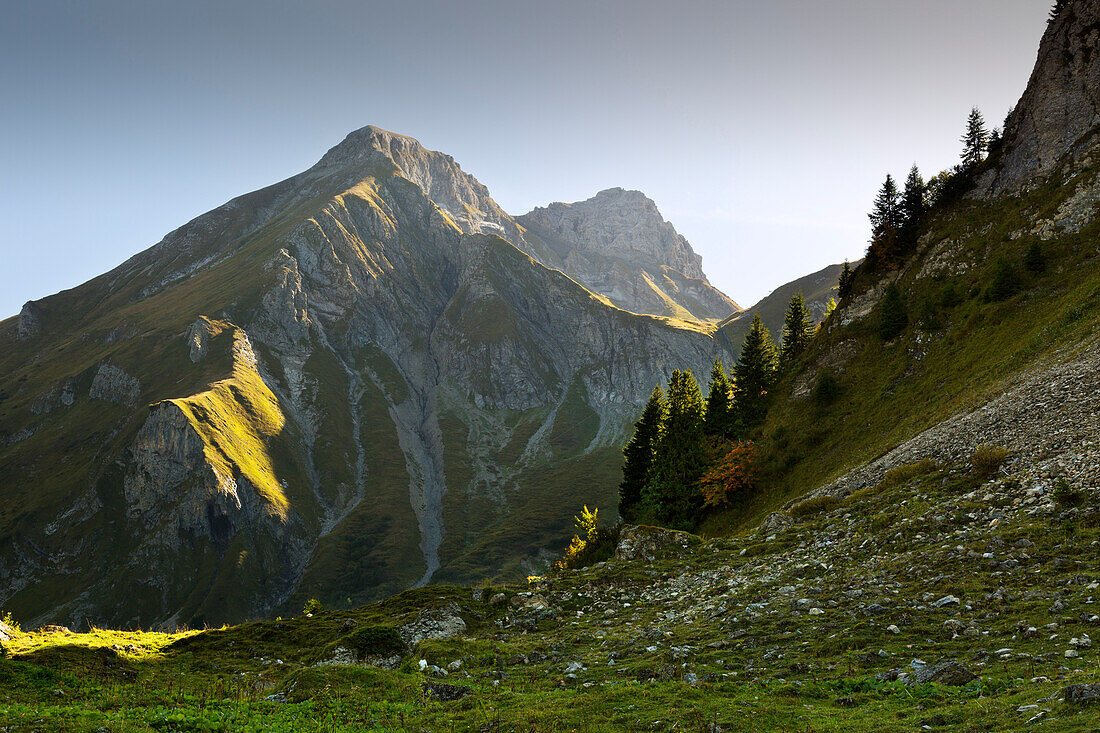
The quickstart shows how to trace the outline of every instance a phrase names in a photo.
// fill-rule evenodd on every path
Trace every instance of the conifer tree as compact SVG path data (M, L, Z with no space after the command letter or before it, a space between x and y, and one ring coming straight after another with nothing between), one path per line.
M734 409L743 426L750 427L762 421L766 413L767 397L774 384L776 373L776 349L767 328L763 324L759 316L755 314L750 329L745 338L740 355L733 369L734 383Z
M901 206L901 198L895 180L888 174L875 199L873 211L868 215L872 225L872 236L866 259L869 263L869 267L874 268L881 264L888 264L896 254L899 231L904 221Z
M814 328L811 316L806 306L802 293L798 293L789 303L784 320L781 346L779 352L779 361L781 368L786 369L803 353L813 335Z
M722 361L718 357L712 367L708 395L706 403L704 430L708 436L722 438L731 436L733 432L732 395L732 385Z
M878 335L885 341L891 340L900 334L908 324L908 316L906 306L900 290L896 283L890 283L885 292L878 306L877 325Z
M658 438L649 480L643 491L643 512L647 518L675 529L693 529L702 505L702 494L697 482L706 468L707 458L704 428L704 403L698 384L690 370L685 371L675 370L669 381L666 413Z
M887 228L898 229L903 221L900 206L899 192L895 181L891 175L887 174L886 178L875 199L873 211L869 215L873 229Z
M840 274L838 280L838 297L842 300L850 294L853 281L854 273L848 261L845 260Z
M652 392L639 419L636 423L633 437L624 449L623 479L620 485L619 512L624 521L634 521L642 496L642 492L650 477L654 453L666 407L663 392L658 385Z
M964 169L970 170L982 161L989 141L989 134L986 129L984 119L980 111L976 107L971 110L968 119L966 132L961 138L964 148L961 156Z
M926 198L926 186L917 166L913 165L906 180L904 190L901 199L901 211L905 227L913 227L919 224L927 209Z
M1069 4L1069 0L1056 0L1055 5L1051 8L1048 19L1048 23L1054 21L1059 15Z

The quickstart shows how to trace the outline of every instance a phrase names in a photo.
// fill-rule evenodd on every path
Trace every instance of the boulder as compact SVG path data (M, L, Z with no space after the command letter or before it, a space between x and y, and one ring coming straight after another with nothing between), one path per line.
M625 526L620 533L620 539L615 551L615 560L632 560L639 559L650 561L667 552L685 550L692 544L693 536L679 531L643 525L644 526Z
M963 686L978 678L975 674L955 660L942 660L934 665L919 667L910 680L910 684L917 684L936 683L947 686Z
M1063 695L1064 699L1067 704L1094 704L1100 701L1100 683L1083 683L1066 686L1063 691Z
M406 646L411 647L423 639L441 639L463 635L466 631L466 624L459 614L459 607L452 602L440 608L428 609L420 613L415 620L399 628L398 632Z

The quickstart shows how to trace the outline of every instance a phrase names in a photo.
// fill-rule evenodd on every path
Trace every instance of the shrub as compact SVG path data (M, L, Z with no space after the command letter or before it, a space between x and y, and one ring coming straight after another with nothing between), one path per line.
M0 613L0 620L14 631L17 632L21 632L21 627L10 612Z
M608 528L598 528L598 508L589 511L585 505L581 514L574 517L576 532L563 557L553 564L556 569L578 569L606 560L613 556L619 538L620 530L619 525Z
M1037 242L1033 242L1029 247L1024 256L1023 260L1023 264L1026 270L1032 273L1038 274L1046 271L1046 259L1042 250L1041 245Z
M1020 278L1015 269L1007 258L1002 257L997 262L992 279L985 293L985 299L990 302L1004 301L1021 290Z
M823 495L804 500L794 505L788 510L788 514L794 517L804 517L830 510L841 504L840 500L833 496L829 495Z
M886 289L877 309L877 320L876 327L879 337L885 342L893 339L902 333L908 324L908 316L904 300L900 290L896 283L891 283Z
M1060 477L1054 481L1053 496L1054 501L1058 506L1065 507L1077 507L1082 505L1085 499L1084 494L1080 490L1074 489L1064 477Z
M311 598L304 603L303 612L304 615L315 615L325 610L322 603L315 598Z
M728 443L728 448L724 454L702 477L699 483L706 507L716 507L728 505L732 496L747 494L753 488L757 471L757 456L755 447L749 442Z
M902 485L919 476L923 476L936 470L937 466L936 462L930 459L923 459L916 462L896 467L887 471L881 483L883 487L897 486Z
M833 374L829 371L825 370L819 376L813 390L813 401L817 406L822 408L833 404L839 397L841 391L839 382Z
M1008 457L1008 451L1001 447L983 444L978 446L974 451L971 457L971 466L974 473L979 476L984 477L992 476Z
M367 655L386 655L399 654L404 651L404 644L397 630L393 627L372 625L357 629L341 639L340 644L355 651L361 657Z

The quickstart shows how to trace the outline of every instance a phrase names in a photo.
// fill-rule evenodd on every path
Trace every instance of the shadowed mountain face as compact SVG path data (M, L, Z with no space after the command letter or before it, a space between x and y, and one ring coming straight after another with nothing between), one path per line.
M307 172L233 201L187 224L118 268L77 288L26 305L19 316L0 323L0 467L0 604L35 622L138 624L212 623L276 611L315 596L332 605L366 601L418 583L519 575L529 562L558 552L571 516L582 502L614 507L621 444L639 403L675 367L706 369L719 350L708 325L626 312L537 260L551 260L456 162L407 138L370 127L355 131Z
M700 257L661 215L654 202L640 192L616 188L603 191L588 200L571 204L555 203L535 210L517 219L524 228L527 241L534 243L546 263L561 270L586 287L607 296L616 305L634 312L702 320L720 320L739 310L738 305L711 285L702 270Z

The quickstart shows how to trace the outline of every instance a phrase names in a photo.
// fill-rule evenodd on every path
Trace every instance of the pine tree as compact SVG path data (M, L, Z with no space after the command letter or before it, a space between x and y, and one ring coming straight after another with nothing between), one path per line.
M734 383L734 409L743 426L750 427L762 421L766 413L768 395L774 384L776 373L776 349L767 328L763 324L759 315L755 315L748 333L745 338L740 355L733 369Z
M813 335L814 328L811 316L806 306L802 293L798 293L789 303L785 316L782 337L782 342L779 352L779 362L783 370L787 368L803 353Z
M707 459L704 429L704 403L698 384L690 371L675 370L671 376L668 388L667 409L657 442L650 477L643 491L643 512L647 518L675 529L693 529L703 502L701 491L697 484L706 467Z
M904 221L901 205L901 198L895 180L888 174L875 199L873 211L868 215L872 225L872 236L866 259L869 263L869 267L874 268L881 264L889 264L897 253L899 231Z
M846 298L851 292L853 281L854 273L848 261L845 260L840 274L838 280L838 297L842 300Z
M900 290L896 283L891 283L887 288L878 306L877 330L880 337L885 341L891 340L900 334L908 324L908 316L905 303Z
M901 199L901 210L905 228L915 228L921 221L927 210L926 195L926 186L917 166L913 165L906 180L904 190Z
M620 485L619 512L624 521L634 521L642 496L642 492L650 477L653 460L654 451L666 408L663 391L658 385L652 392L639 419L636 423L633 437L624 449L623 479Z
M887 174L886 178L875 199L873 211L869 215L873 229L886 228L898 229L902 223L902 215L900 205L899 192L895 181L891 175Z
M732 385L721 359L715 360L712 368L708 395L706 403L704 430L708 436L722 438L730 436L734 433L732 406Z
M982 161L989 141L989 134L986 129L984 119L980 111L976 107L971 110L968 120L966 133L962 136L961 141L965 146L961 156L964 169L971 169Z

